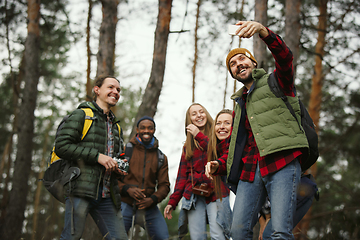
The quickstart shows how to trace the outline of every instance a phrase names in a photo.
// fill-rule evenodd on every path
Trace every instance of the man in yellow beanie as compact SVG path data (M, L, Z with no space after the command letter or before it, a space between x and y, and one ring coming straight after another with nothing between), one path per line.
M209 162L206 167L206 175L218 174L222 175L227 174L227 180L231 190L238 193L235 200L233 212L232 239L252 239L254 225L257 221L257 215L265 201L266 196L269 196L271 203L271 213L273 232L272 239L295 239L292 233L293 225L293 218L296 208L296 191L301 175L301 163L302 150L307 150L308 146L306 136L286 106L282 99L276 97L271 91L268 84L269 74L263 69L258 69L256 59L246 48L236 48L229 53L226 59L226 65L232 77L245 85L231 97L236 103L234 111L235 115L233 123L233 127L228 154L227 162L219 160ZM290 50L279 36L258 22L248 21L238 21L239 28L235 33L241 38L251 38L256 32L271 52L275 60L276 69L272 73L300 120L298 97L295 94L295 89L293 77L293 56Z

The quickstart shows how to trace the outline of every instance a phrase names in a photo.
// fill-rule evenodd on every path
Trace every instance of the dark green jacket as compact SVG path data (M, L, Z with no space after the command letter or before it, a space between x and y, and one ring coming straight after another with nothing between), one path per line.
M104 114L102 109L94 102L84 102L78 106L78 109L72 112L57 135L55 143L55 153L61 158L71 161L71 165L79 167L81 171L80 175L75 181L71 183L71 194L75 196L97 199L99 186L102 183L102 179L106 168L98 163L98 157L100 153L105 154L107 145L107 130L106 123L107 115ZM112 130L114 138L114 157L123 152L122 135L120 136L118 128L116 124L118 122L114 117L112 111L110 114L113 118L112 122L113 122ZM111 196L116 207L120 208L121 201L117 178L120 176L113 172L111 175ZM82 141L80 141L82 133L85 117L85 113L80 108L91 108L94 114L94 118L91 126L88 132ZM69 187L69 184L64 187Z

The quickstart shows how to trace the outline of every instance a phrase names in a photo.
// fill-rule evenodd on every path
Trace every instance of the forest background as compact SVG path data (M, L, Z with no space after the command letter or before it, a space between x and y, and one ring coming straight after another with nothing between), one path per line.
M320 159L309 171L315 176L320 192L320 201L316 202L295 231L297 239L360 239L360 175L359 121L360 117L360 57L360 2L355 0L259 0L254 1L236 0L148 0L128 1L122 0L80 1L0 0L0 53L1 59L0 100L0 235L2 239L59 239L63 224L64 206L49 195L40 182L53 141L57 125L63 117L91 95L92 80L100 74L108 74L117 76L122 86L121 99L115 111L121 122L126 140L134 133L134 124L143 114L154 116L157 125L156 136L160 142L160 147L169 158L171 190L174 186L182 146L185 139L184 129L185 111L193 101L204 105L213 117L223 108L234 108L229 96L242 86L228 75L224 60L229 50L239 46L248 48L253 52L261 67L269 71L273 70L274 64L270 54L256 35L251 39L241 39L227 35L227 26L241 20L257 20L282 36L295 55L297 93L306 104L316 125L319 136ZM90 219L83 239L100 239ZM175 240L177 232L177 216L167 223L171 236ZM144 232L139 230L138 239L146 239ZM161 209L167 204L166 200L160 204Z

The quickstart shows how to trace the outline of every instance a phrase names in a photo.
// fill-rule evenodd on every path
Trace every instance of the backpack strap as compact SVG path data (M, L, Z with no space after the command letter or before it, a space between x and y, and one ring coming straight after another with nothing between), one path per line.
M158 166L157 170L159 170L164 163L165 159L165 156L163 152L158 148Z
M60 159L55 153L55 146L53 146L51 153L50 161L48 161L48 168L49 166L49 165L56 161Z
M133 144L130 142L129 141L126 145L125 152L125 159L127 159L128 163L129 163L132 156L133 148ZM159 170L164 163L165 160L165 156L163 152L158 148L158 166L157 170Z
M294 111L293 108L288 100L287 96L285 95L281 89L277 80L275 77L274 73L271 73L268 78L268 83L269 87L272 92L277 98L281 98L289 110L290 112L297 122L300 128L301 129L302 129L301 124L298 120ZM300 100L299 103L300 105Z
M122 131L121 127L119 123L116 123L117 127L118 127L119 135L120 137L121 135L121 131Z
M133 144L130 142L129 141L126 145L125 152L125 158L128 162L129 164L132 155L133 149Z
M91 108L81 108L81 110L83 110L85 114L85 118L82 132L81 141L85 137L89 130L91 126L94 119L94 114ZM60 159L56 154L55 151L55 146L53 146L51 153L51 157L49 163L48 161L48 165L49 165L56 161ZM61 127L60 125L64 123L69 116L70 115L68 115L64 117L58 128L57 133Z
M90 128L94 119L94 114L91 108L81 108L84 112L85 114L85 118L82 134L81 140L83 140L83 139L86 135Z

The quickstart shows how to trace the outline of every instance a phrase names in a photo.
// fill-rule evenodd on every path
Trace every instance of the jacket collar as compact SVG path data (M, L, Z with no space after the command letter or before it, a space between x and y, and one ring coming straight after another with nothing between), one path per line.
M103 109L101 109L95 101L91 101L93 102L84 102L79 105L78 108L90 108L94 111L98 112L101 116L106 117L107 117L106 113L105 115ZM121 121L117 119L116 118L113 112L110 109L109 114L109 115L113 123L116 123Z
M253 69L252 74L254 81L249 91L248 90L249 94L255 88L256 82L259 79L264 75L266 74L266 71L262 68L258 69ZM245 87L244 85L242 88L241 88L231 96L231 98L232 100L236 100L242 97Z
M138 142L136 138L137 134L134 134L136 135L132 137L130 141L133 145L138 145L138 146L143 148L145 149L144 145ZM154 136L153 139L154 137L154 143L152 148L149 149L157 149L159 145L158 139Z

